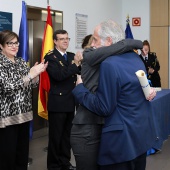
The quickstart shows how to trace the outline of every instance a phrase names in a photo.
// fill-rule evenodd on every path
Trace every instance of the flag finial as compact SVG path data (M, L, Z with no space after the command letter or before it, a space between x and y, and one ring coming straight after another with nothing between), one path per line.
M126 24L129 24L130 22L129 17L129 13L126 18L128 18L126 20Z

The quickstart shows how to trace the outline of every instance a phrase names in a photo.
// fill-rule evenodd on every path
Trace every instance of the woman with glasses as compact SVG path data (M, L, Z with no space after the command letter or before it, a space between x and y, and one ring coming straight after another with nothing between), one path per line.
M29 122L33 119L32 110L32 88L37 86L39 79L39 74L45 70L48 64L43 62L39 64L37 62L30 70L25 61L20 57L16 57L19 47L19 39L17 34L11 31L6 30L1 32L0 33L0 103L0 151L0 169L5 170L27 170L28 159L29 143Z

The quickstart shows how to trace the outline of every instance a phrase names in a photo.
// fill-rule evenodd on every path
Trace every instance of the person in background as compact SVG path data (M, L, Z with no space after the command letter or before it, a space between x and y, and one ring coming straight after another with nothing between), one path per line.
M17 34L11 31L7 30L0 32L0 92L0 137L0 170L27 170L28 161L29 143L29 126L30 122L33 118L32 105L32 89L38 85L39 79L39 74L47 69L48 62L44 65L44 61L39 64L37 63L30 69L22 58L16 57L19 47L19 39Z
M82 42L82 49L89 48L91 47L92 39L92 34L88 34L90 35L85 36Z
M73 120L73 124L71 132L71 144L75 158L76 162L76 170L96 170L99 168L97 164L97 159L102 128L105 119L100 116L94 114L84 107L80 105L77 110L76 114ZM129 39L124 39L115 43L111 40L106 44L102 46L106 46L101 48L102 44L101 41L98 46L94 46L95 38L90 34L83 39L82 46L84 48L82 65L81 74L85 87L87 87L94 94L96 90L98 85L99 70L101 62L105 60L108 57L112 55L121 54L128 52L133 51L133 49L142 49L142 41ZM95 48L89 48L93 46Z
M144 170L146 162L146 153L147 149L151 148L154 138L152 139L151 131L148 118L149 118L149 103L145 98L138 79L135 74L136 71L140 69L145 69L144 65L136 53L130 51L120 55L111 56L104 60L100 66L99 85L96 78L94 81L95 75L98 77L99 67L89 75L89 72L85 73L91 78L87 80L83 79L83 73L82 76L84 86L79 78L78 80L80 84L74 88L73 93L80 105L77 111L77 113L73 121L72 134L73 137L72 142L73 153L79 162L80 169L76 164L78 170L82 169L84 170L88 169L92 170L97 169L96 163L97 154L98 156L98 162L101 170L132 170L136 169L140 170ZM108 51L109 47L100 47L103 46L108 46L112 44L112 48L119 42L124 42L124 33L120 26L114 22L109 20L101 23L94 29L93 40L91 45L98 49L94 49L91 58L93 58L95 53L100 50L101 53L104 50ZM156 94L154 89L152 88L151 94L148 100L151 100ZM85 59L85 51L83 54L83 63L87 62ZM105 116L105 125L101 118ZM98 145L100 145L99 153L98 150ZM76 147L76 137L78 142ZM90 162L91 168L89 165L87 162ZM89 61L96 61L95 59L91 60ZM83 64L82 66L82 72L83 70Z
M74 117L75 111L75 102L73 94L72 96L72 91L76 84L77 74L80 74L81 67L80 62L82 56L80 52L77 52L76 55L74 53L66 52L69 45L69 41L70 39L66 30L56 30L53 34L53 38L55 46L54 50L50 52L45 56L45 60L48 61L48 65L47 72L49 76L50 82L50 88L48 96L48 103L47 107L48 111L49 133L48 151L47 160L47 166L48 170L72 170L77 169L71 165L70 161L71 157L70 134L71 129L72 125L72 121Z
M150 52L150 45L148 41L146 40L144 40L143 43L143 49L141 51L140 57L144 63L147 71L147 78L152 82L150 83L152 87L161 87L161 81L159 73L160 67L160 65L156 55L156 53Z

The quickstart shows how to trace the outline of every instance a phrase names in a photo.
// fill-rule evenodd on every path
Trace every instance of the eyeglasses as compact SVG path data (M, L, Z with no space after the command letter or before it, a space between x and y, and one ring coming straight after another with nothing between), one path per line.
M14 47L12 46L18 47L19 46L19 42L6 42L7 46L10 47Z
M58 38L55 40L66 41L70 41L70 38Z

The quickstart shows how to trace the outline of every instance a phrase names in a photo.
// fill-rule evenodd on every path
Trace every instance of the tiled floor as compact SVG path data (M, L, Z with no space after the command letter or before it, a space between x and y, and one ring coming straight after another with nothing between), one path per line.
M47 133L48 135L48 130L49 129L45 128L44 129L37 131L33 133L33 138L30 142L30 150L29 157L33 159L33 161L31 165L29 165L28 170L47 170L46 163L47 157L47 153L48 152L44 151L47 146L48 142L48 138ZM72 165L76 166L75 165L75 162L74 157L72 154L71 161Z
M33 163L29 166L28 170L47 170L46 165L47 152L44 151L45 147L47 147L47 143L48 139L47 134L47 130L46 128L39 131L34 132L33 138L30 142L30 152L29 156L33 159ZM147 163L146 170L170 170L170 137L168 140L164 142L164 144L162 148L162 151L156 154L148 156L147 159ZM74 166L75 164L75 162L73 154L72 156L71 162Z

